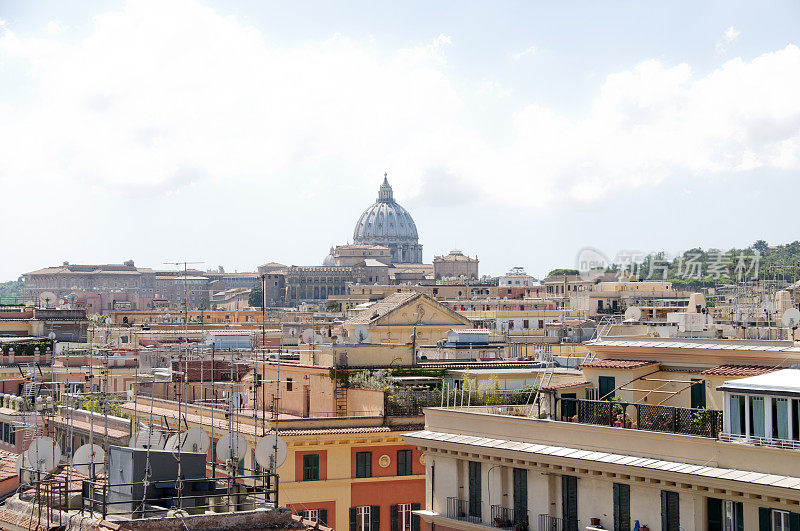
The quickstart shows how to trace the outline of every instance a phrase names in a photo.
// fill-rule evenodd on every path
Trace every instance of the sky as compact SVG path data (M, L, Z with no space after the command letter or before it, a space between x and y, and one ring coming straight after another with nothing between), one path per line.
M742 248L761 238L774 245L799 239L796 202L800 161L800 5L796 1L622 2L448 2L84 1L0 2L0 281L59 263L119 263L130 258L148 268L183 260L247 272L268 261L300 265L319 265L332 245L349 243L358 215L374 201L386 171L397 201L409 210L417 223L426 262L455 248L480 259L481 273L498 275L517 265L538 277L557 267L572 267L581 248L594 247L611 256L623 250L679 252L693 247Z

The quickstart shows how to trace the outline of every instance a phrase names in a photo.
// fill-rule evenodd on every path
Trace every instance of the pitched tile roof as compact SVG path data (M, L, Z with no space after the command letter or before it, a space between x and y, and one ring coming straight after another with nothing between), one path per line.
M547 386L542 388L542 390L552 390L569 388L574 387L579 387L589 385L591 385L591 382L585 380L583 381L572 382L568 382Z
M0 451L0 482L6 481L6 480L17 477L16 462L18 454L5 451Z
M655 365L659 362L644 360L629 360L607 359L596 359L596 360L581 364L580 367L616 369L635 369L651 365Z
M416 292L400 292L398 293L393 293L381 300L371 305L345 321L344 325L363 325L368 324L393 311L401 306L417 297L422 295Z
M703 371L699 374L707 375L724 376L744 376L742 377L756 376L777 370L777 368L773 367L753 365L746 365L724 364Z

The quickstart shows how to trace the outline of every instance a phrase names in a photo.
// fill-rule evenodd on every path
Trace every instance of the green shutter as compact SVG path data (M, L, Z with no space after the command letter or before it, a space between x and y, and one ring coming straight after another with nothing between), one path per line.
M390 505L390 531L398 531L399 525L399 510L398 505Z
M613 483L613 505L614 527L614 531L630 531L630 486L626 484Z
M800 531L800 514L796 513L790 513L790 531Z
M662 531L679 531L679 494L671 491L661 490L661 509Z
M372 476L371 471L372 452L356 452L356 478L367 478Z
M469 461L468 467L469 471L469 515L474 517L481 518L482 501L481 498L481 463L477 462Z
M722 531L722 500L714 498L707 498L707 527L708 531Z
M527 474L527 469L513 468L513 504L515 523L523 525L527 522L528 505Z
M698 379L691 379L692 384L690 397L691 399L691 408L706 408L706 397L705 384L704 380Z
M564 531L578 531L578 526L577 488L577 478L573 476L562 476L562 509L563 527Z
M614 396L614 391L616 387L615 382L615 378L607 376L599 376L599 395L598 399L605 400L611 400Z
M372 505L370 512L370 531L380 531L380 505Z
M421 519L419 515L413 514L413 511L417 511L421 509L421 504L417 503L412 503L411 506L412 513L411 520L411 531L420 531L421 527Z
M770 521L771 512L769 508L759 507L759 531L770 531L771 526Z
M743 502L735 502L734 507L736 522L737 531L744 531Z
M328 526L328 514L327 509L319 509L318 512L319 516L318 520L321 525Z
M356 531L356 524L357 512L356 514L357 509L354 507L349 508L349 509L350 531Z

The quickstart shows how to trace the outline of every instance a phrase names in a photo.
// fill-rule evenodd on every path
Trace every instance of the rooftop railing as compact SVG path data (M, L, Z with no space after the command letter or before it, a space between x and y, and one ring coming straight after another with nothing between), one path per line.
M595 400L559 398L560 404L558 418L562 421L642 430L717 438L723 429L722 410L698 409L624 402L613 400Z

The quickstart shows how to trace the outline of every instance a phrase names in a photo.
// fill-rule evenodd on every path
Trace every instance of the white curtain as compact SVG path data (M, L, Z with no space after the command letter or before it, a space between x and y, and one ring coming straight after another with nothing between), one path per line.
M765 435L765 425L764 402L763 397L750 397L751 419L751 435L755 436L764 437Z

